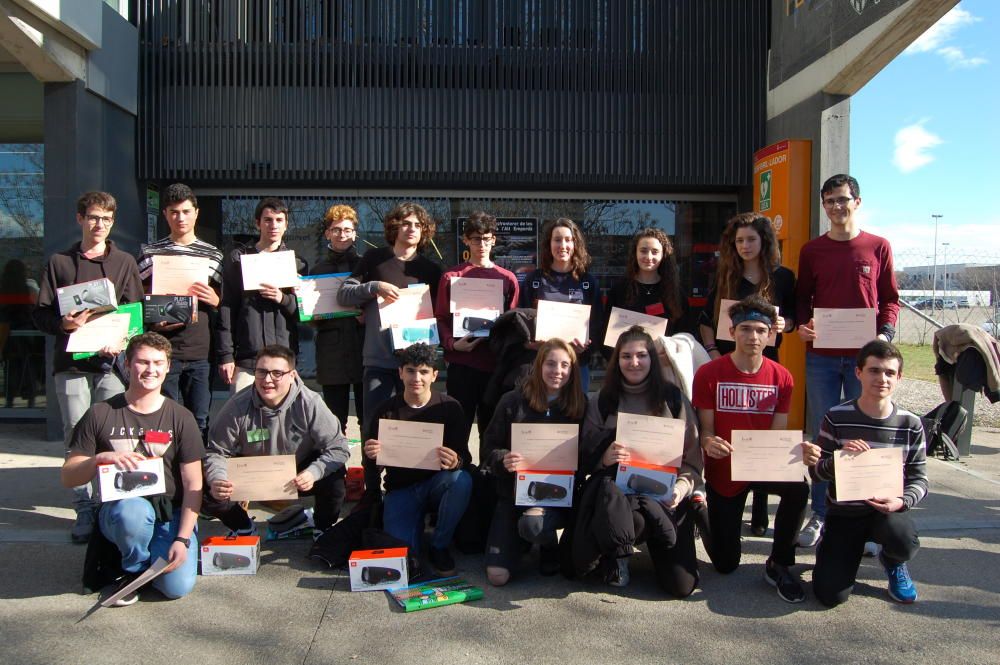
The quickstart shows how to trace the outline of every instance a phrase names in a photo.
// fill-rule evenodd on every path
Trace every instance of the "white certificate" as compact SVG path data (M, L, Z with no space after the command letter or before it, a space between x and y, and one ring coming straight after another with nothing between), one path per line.
M801 444L804 440L802 431L786 430L732 430L730 442L733 448L730 458L732 481L784 482L796 482L803 481L806 471L803 462Z
M298 491L293 482L296 475L296 463L294 455L265 455L261 456L233 457L227 459L227 478L233 485L231 501L249 501L294 500L298 499Z
M578 442L579 426L575 424L529 423L513 423L511 427L511 451L521 454L524 459L518 466L518 470L547 471L575 471L578 465Z
M584 345L589 339L589 331L591 306L538 299L536 307L536 321L535 340L542 341L558 338L569 343L575 339Z
M378 465L418 469L441 470L441 463L437 449L443 445L444 424L386 419L379 419L378 438L381 448L376 460Z
M903 468L903 449L899 447L871 448L861 453L856 453L840 450L834 452L834 464L836 497L836 501L862 501L868 499L902 497L904 489Z
M814 321L816 338L813 342L813 348L850 349L859 349L869 342L876 338L876 312L875 308L846 309L824 308L814 308Z
M250 253L242 255L240 259L243 283L243 287L245 291L261 289L266 284L275 288L288 288L298 286L299 280L294 251L286 251Z
M407 288L399 288L399 298L391 303L379 298L378 305L382 329L388 328L393 324L408 324L423 320L434 320L434 315L429 284L412 284Z
M96 352L107 346L123 345L127 337L131 316L126 313L110 313L88 320L84 325L68 335L66 352Z
M733 342L735 341L733 337L730 333L730 328L733 327L731 318L728 312L729 308L738 302L737 300L723 299L720 302L718 324L716 332L716 340L721 340ZM775 346L777 333L773 332L768 336L767 346ZM775 306L775 310L780 313L779 307Z
M337 301L337 293L350 273L339 274L315 275L301 278L296 289L298 304L299 320L306 321L328 319L346 316L355 316L360 313L354 306L342 306Z
M152 278L151 295L187 295L192 284L199 282L208 286L210 275L210 260L206 257L202 257L178 255L153 255L152 260Z
M685 433L685 421L670 418L619 412L617 419L616 440L627 447L634 462L660 466L680 467L682 462Z
M498 279L452 277L450 283L450 309L453 319L453 337L460 338L470 334L477 336L488 336L490 328L503 311L503 282Z
M163 573L169 563L160 556L153 563L153 564L126 586L104 599L99 601L100 607L111 607L116 602L144 586Z
M609 317L607 330L604 340L604 345L612 348L616 345L621 334L634 325L639 325L654 339L665 335L668 323L667 319L661 317L640 313L617 307L612 307Z

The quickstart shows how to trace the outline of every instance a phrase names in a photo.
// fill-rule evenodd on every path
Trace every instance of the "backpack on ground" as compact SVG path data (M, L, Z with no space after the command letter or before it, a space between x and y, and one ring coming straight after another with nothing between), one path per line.
M968 411L957 401L948 401L939 405L926 414L922 419L925 431L926 447L926 453L928 457L939 456L943 459L959 460L959 452L955 442L968 424Z

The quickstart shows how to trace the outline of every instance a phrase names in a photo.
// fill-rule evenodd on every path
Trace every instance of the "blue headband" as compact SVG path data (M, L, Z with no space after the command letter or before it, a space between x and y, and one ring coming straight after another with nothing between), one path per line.
M758 321L763 323L769 327L773 325L772 319L760 311L751 309L737 314L738 315L732 317L732 323L734 327L745 321Z

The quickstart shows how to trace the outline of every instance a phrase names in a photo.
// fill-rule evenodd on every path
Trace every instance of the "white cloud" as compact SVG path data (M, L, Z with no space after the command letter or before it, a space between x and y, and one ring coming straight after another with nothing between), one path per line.
M944 142L940 137L926 130L923 126L925 119L897 130L895 137L895 149L892 163L903 173L909 173L930 163L934 160L934 156L929 153L930 150Z
M957 47L951 46L939 48L937 51L949 64L953 68L972 68L986 64L989 61L985 58L977 56L967 56L963 50Z

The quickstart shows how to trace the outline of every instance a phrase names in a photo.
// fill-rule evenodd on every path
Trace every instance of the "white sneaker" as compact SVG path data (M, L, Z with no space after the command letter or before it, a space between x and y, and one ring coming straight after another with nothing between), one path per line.
M866 557L874 557L878 555L880 547L877 543L869 541L865 543L863 555Z
M811 517L798 535L797 543L799 547L808 548L815 547L821 537L824 521L824 519L814 512Z

